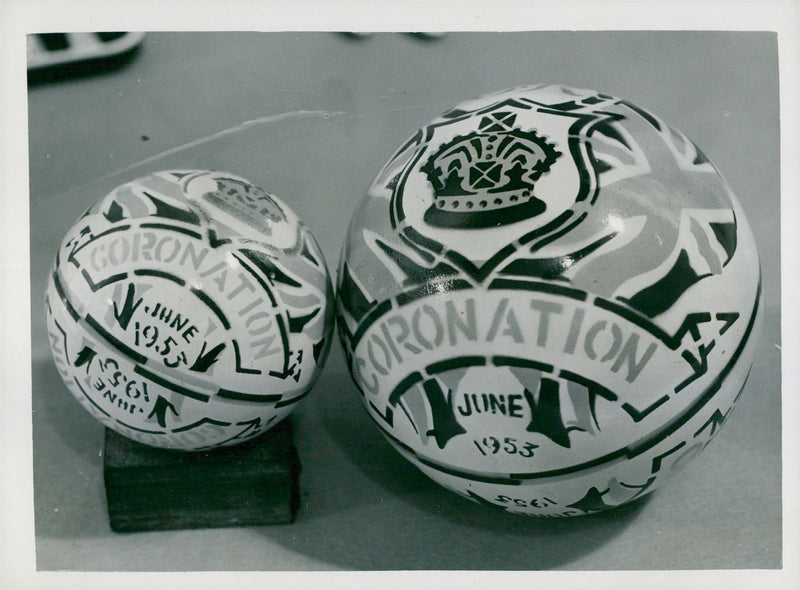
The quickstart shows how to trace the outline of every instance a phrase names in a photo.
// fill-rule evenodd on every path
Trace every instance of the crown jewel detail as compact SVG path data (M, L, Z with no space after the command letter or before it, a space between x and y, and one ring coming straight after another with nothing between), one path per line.
M480 121L478 130L465 136L459 136L440 146L421 168L433 188L434 198L432 205L425 213L425 221L432 225L443 227L487 227L506 224L543 213L547 205L533 195L534 183L551 168L561 154L554 146L534 130L524 131L515 127L516 114L508 111L498 111L485 116Z

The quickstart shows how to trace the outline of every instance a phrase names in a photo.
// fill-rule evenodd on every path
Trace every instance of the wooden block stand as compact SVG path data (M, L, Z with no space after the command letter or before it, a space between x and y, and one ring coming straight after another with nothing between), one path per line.
M300 462L292 438L292 423L287 419L255 440L236 446L201 452L172 451L145 446L107 429L105 439L104 475L109 517L111 529L116 532L286 524L294 521L299 503L299 484Z

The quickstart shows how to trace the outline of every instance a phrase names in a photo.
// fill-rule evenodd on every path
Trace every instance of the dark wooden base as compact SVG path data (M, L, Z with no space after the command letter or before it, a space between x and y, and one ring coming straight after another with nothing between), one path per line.
M107 429L105 440L104 475L109 517L111 529L116 532L286 524L294 521L299 503L299 481L300 463L292 438L291 420L287 419L255 440L236 446L200 452L172 451L145 446Z

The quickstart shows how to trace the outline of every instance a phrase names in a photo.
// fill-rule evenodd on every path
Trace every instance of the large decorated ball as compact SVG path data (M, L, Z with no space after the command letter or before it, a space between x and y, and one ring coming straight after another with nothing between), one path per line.
M686 136L642 108L602 93L554 86L535 86L503 92L461 104L432 121L405 142L380 172L354 216L344 246L338 281L339 328L353 378L370 417L396 449L435 481L475 501L514 512L555 517L581 515L617 506L649 493L703 450L727 419L743 389L754 355L762 300L759 266L753 236L740 206L713 164Z
M80 403L107 427L149 446L196 451L246 441L276 425L308 394L323 365L328 350L333 322L333 292L323 254L309 231L283 201L241 177L218 171L161 171L118 187L86 212L67 232L57 253L46 296L46 314L52 354L63 380Z

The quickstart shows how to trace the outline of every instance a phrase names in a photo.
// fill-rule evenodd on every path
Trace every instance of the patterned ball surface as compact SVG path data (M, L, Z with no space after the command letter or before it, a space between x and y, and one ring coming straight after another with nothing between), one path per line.
M333 291L324 258L312 235L284 202L243 178L222 172L180 170L155 173L118 187L90 209L68 231L59 248L47 288L46 315L52 353L61 377L79 402L103 424L132 439L151 446L185 450L203 450L247 441L278 423L309 393L327 356L334 316Z
M603 93L555 86L535 86L506 91L461 104L429 123L403 144L379 173L351 222L338 274L338 326L352 374L369 415L396 449L435 481L475 501L511 512L557 517L583 515L623 504L651 491L703 450L725 421L741 393L752 364L761 315L761 281L755 241L738 201L711 162L686 136L642 108Z

